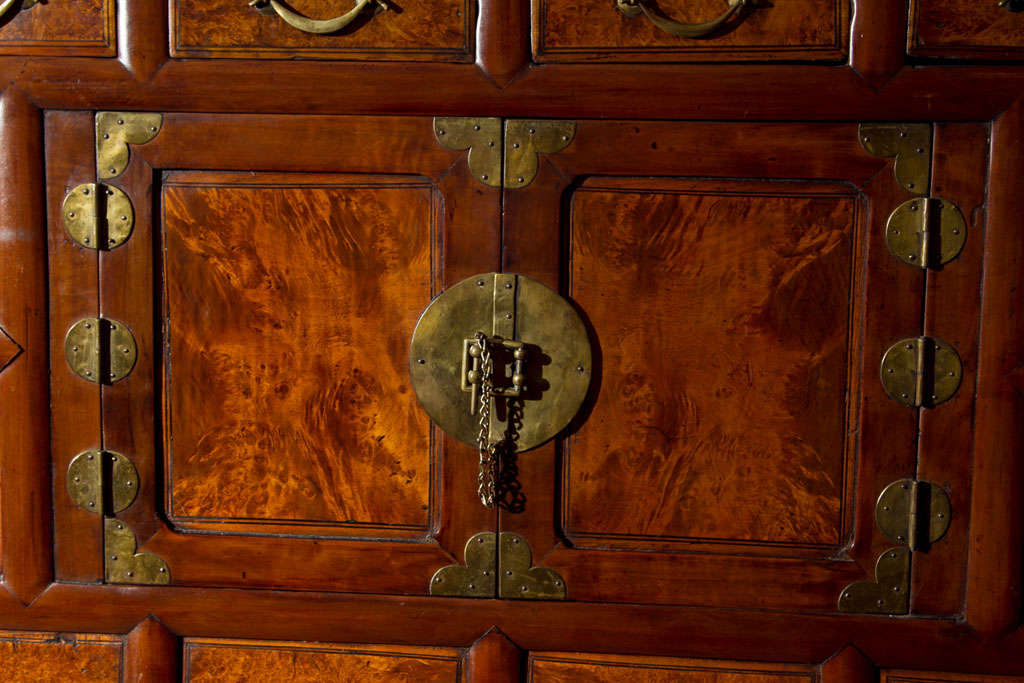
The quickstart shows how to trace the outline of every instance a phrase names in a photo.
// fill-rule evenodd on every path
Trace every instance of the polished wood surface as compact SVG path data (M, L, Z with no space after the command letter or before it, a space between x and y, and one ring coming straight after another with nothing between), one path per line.
M0 471L0 567L5 588L25 604L29 603L53 580L52 518L48 466L50 444L48 366L49 362L48 337L45 189L42 137L44 115L18 90L7 89L0 96L0 293L0 443L4 454Z
M613 3L590 0L532 0L534 55L541 62L622 62L805 60L838 60L846 54L849 5L840 1L783 0L745 10L734 16L715 34L700 38L680 38L664 32L645 17L627 18L616 9ZM695 0L688 2L667 1L656 4L659 13L677 22L700 23L712 20L729 8L722 0Z
M392 681L449 681L456 683L461 680L462 666L460 651L442 648L397 648L385 646L330 645L304 642L299 643L194 639L188 638L184 646L185 666L183 680L187 682L217 682L229 680L283 680L312 683L327 680Z
M251 532L373 534L423 538L436 515L430 423L407 385L407 350L418 315L430 300L437 254L432 187L424 179L398 177L175 173L166 177L161 194L165 296L165 445L168 518L177 526L226 530L248 525Z
M990 676L953 673L947 673L924 671L888 671L882 672L881 683L1012 683L1023 679L1020 677Z
M850 187L752 183L603 180L585 184L572 195L568 293L587 316L601 349L601 388L587 421L565 446L562 502L565 531L575 545L658 547L673 540L703 540L767 546L817 546L835 551L843 536L844 472L849 466L847 435L857 424L846 425L850 345L856 347L861 320L851 319L853 294L861 288L853 270L863 225Z
M997 2L974 2L970 0L911 0L910 32L908 39L909 54L934 57L951 57L985 59L1024 59L1024 14L999 6Z
M667 683L671 681L690 683L796 683L800 681L814 681L816 678L814 668L746 662L728 662L709 660L682 660L667 658L642 658L561 653L535 653L530 654L528 680L532 683L566 683L583 680L605 683L636 681L646 683Z
M126 683L175 683L181 680L180 669L181 656L179 639L154 617L150 616L142 621L125 636L124 641L123 673L122 680Z
M326 35L304 32L286 23L272 11L260 12L246 4L224 0L170 0L171 56L176 57L204 57L366 59L449 61L472 61L474 5L463 0L431 0L415 3L389 3L389 11L375 13L369 8L349 26L334 34ZM296 12L314 19L331 19L349 11L351 6L331 0L299 0L288 5Z
M0 19L0 54L44 55L49 56L113 56L115 52L115 0L77 0L73 3L59 2L41 2L28 9L22 9L19 2Z
M117 636L67 633L44 633L21 631L0 631L0 677L11 683L34 683L45 680L54 681L89 681L118 683L121 679L122 640Z

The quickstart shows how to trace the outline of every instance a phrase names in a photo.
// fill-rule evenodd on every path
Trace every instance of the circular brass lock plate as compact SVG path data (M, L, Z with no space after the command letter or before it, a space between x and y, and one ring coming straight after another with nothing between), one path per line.
M411 341L410 372L412 386L424 410L441 429L462 442L475 446L480 427L478 411L472 405L471 393L464 389L464 357L467 341L480 332L492 337L522 342L526 350L524 391L519 399L494 399L490 413L503 434L507 433L507 403L519 404L520 414L513 441L518 451L529 450L548 440L564 429L578 412L588 392L592 372L590 342L584 323L569 302L541 283L521 275L489 273L462 280L434 299L421 315ZM510 386L512 363L496 353L494 383L498 387Z

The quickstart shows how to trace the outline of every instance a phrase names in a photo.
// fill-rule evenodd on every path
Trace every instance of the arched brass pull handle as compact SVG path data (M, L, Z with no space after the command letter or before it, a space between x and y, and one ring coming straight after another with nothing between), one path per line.
M302 31L315 34L328 34L336 32L346 27L369 5L375 5L378 11L387 11L387 6L383 0L357 0L356 5L348 12L332 19L320 20L309 18L297 13L285 6L277 0L252 0L248 5L258 7L269 5L280 18L290 25Z
M2 17L13 7L19 3L19 0L4 0L0 5L0 17ZM38 0L22 0L20 4L22 9L28 9L38 3Z
M670 34L678 37L693 38L705 37L717 31L726 21L743 7L748 4L750 0L728 0L729 6L725 12L711 21L691 24L677 22L655 13L647 5L647 0L616 0L616 8L629 18L643 14L660 29Z

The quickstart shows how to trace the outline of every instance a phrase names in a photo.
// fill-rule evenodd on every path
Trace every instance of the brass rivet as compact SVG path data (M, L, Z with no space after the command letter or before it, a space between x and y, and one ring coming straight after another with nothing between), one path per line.
M474 129L475 131L479 131L480 129L480 125L476 124L478 125L474 125Z
M562 585L561 581L557 580L553 582L555 586L560 586Z
M503 286L507 289L511 289L513 286L511 282L508 282Z
M513 572L510 570L506 570L506 572L505 572L507 576L512 576Z
M166 568L162 567L160 567L159 570L160 573L166 573Z
M898 586L894 586L893 589L894 592L900 592L900 587Z
M442 581L441 577L435 577L434 581L435 583L439 583Z
M126 573L128 577L133 577L133 572L131 571L129 571Z
M115 462L118 460L117 456L112 456L112 461Z
M909 485L905 483L901 483L901 488L905 490L909 488Z
M446 134L446 131L442 129L439 129L437 134L442 136Z
M123 524L119 523L117 525L117 529L119 530L123 530L124 527Z
M909 344L909 343L905 345L905 347L906 349L911 350L913 349L913 344Z
M939 519L943 519L944 517L944 513L940 513L942 512L936 514Z
M90 190L88 188L84 188L82 191L84 195L88 195L90 194Z
M74 351L72 352L77 352L79 351L79 347L77 346L73 346L72 350Z
M421 358L417 360L418 364L422 365L426 363L426 360Z
M506 313L505 315L505 319L511 320L513 316L511 313Z
M568 135L563 135L562 138L563 141L567 141L570 139Z
M517 178L517 182L521 182L520 183L524 182L524 177L520 176L518 177Z
M868 136L864 136L863 138L864 142L870 142L871 140L872 139Z
M912 205L911 203L910 210L912 211L916 211L918 210L918 206L917 203L913 203Z
M108 188L105 193L109 196L113 196L114 193L113 190Z
M109 170L110 173L115 173L115 175L117 171L116 168L112 167L110 167Z
M514 538L513 541L514 544L518 544L520 541L520 539L518 538Z
M488 142L488 146L491 147L493 147L495 143L494 142L493 140L492 140Z
M151 132L155 132L158 130L156 126L151 126L150 129Z
M130 353L130 349L126 347L122 349L123 353Z
M115 561L118 560L118 556L116 555L112 555L111 558L111 560Z
M125 215L123 215L119 218L123 221L127 221L128 219L129 218Z
M522 585L521 587L521 591L524 592L525 592L528 590L526 585Z
M483 576L489 576L489 571L486 571L486 570L482 572Z
M908 394L907 393L903 393L902 392L901 397L905 399L908 398Z
M900 136L901 138L905 138L907 135L906 131L902 130L900 132Z
M468 588L471 590L475 589L475 584L472 584L472 583L468 585Z
M86 329L91 329L91 323L86 322L84 326L85 326Z
M95 507L95 503L94 501L90 501L89 503L89 507Z
M891 552L893 553L890 553L890 559L895 559L897 558L897 554L895 552Z
M106 132L103 136L104 139L108 139L110 138L109 134L106 134Z
M909 254L908 257L908 259L912 261L915 260L916 260L916 256L913 254Z
M956 373L953 371L951 371L948 376L955 377Z
M519 143L515 142L517 143L513 143L513 145L512 145L514 149L518 149L520 147Z
M80 481L80 477L77 476L73 478L74 483L75 482L79 482Z
M94 459L94 455L93 454L89 454L91 455L88 455L88 460L92 460Z
M90 244L90 238L86 237L83 240L84 244Z
M919 147L916 149L917 153L921 154L924 153L924 149L920 147Z
M889 374L893 374L895 373L895 369L893 368L889 368L888 371Z
M481 279L482 280L478 280L476 284L479 286L483 286L485 283L485 281Z
M908 188L910 188L911 189L915 187L915 184L911 182L912 183L908 183Z
M899 535L897 537L897 541L901 542L905 540L904 537L905 536Z
M123 125L124 124L124 120L122 119L118 119L117 122L119 125Z
M576 369L579 373L583 373L585 370L584 366L582 364L578 364Z
M133 486L133 482L131 481L126 481L125 484L126 487L131 487Z
M489 176L486 174L482 174L481 178L483 179L481 180L487 180Z
M883 600L880 599L876 601L877 606L881 607L884 603L883 604Z
M531 128L530 127L529 132L531 135L536 133L536 129L535 128Z
M68 218L75 218L76 215L75 212L69 212L68 216L70 217Z
M92 372L87 370L85 374L87 375L85 376L91 377L93 373Z
M955 229L952 231L954 235L958 235L960 231L957 229Z
M886 505L887 506L883 506L883 511L887 511L891 508L890 507Z
M484 544L484 539L479 537L477 542L482 544L483 542Z

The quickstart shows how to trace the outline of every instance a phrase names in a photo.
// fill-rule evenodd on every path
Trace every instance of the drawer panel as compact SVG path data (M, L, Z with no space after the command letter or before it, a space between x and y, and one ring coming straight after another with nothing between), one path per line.
M0 54L52 55L57 56L115 56L115 0L81 0L74 2L40 2L25 8L21 0L15 0L5 12L0 12Z
M171 0L171 53L172 57L281 58L449 62L472 61L473 41L471 28L475 5L467 0L429 0L401 5L389 3L387 12L368 4L348 26L331 33L313 33L289 24L268 5L260 9L232 0ZM344 15L354 8L347 0L297 0L287 5L299 15L312 20L326 20Z
M1018 0L1011 0L1005 7L1000 7L996 0L981 2L974 0L911 0L911 23L908 44L908 53L918 56L987 59L1024 59L1024 12L1019 11L1024 5Z
M838 61L845 56L848 36L849 4L840 0L778 0L769 7L743 8L731 15L718 29L700 38L679 37L664 30L642 12L630 18L618 10L615 3L595 0L533 0L533 44L536 60L547 62L672 62L774 60ZM658 17L685 24L708 22L722 16L730 7L724 0L666 0L655 3L644 0L649 12Z

